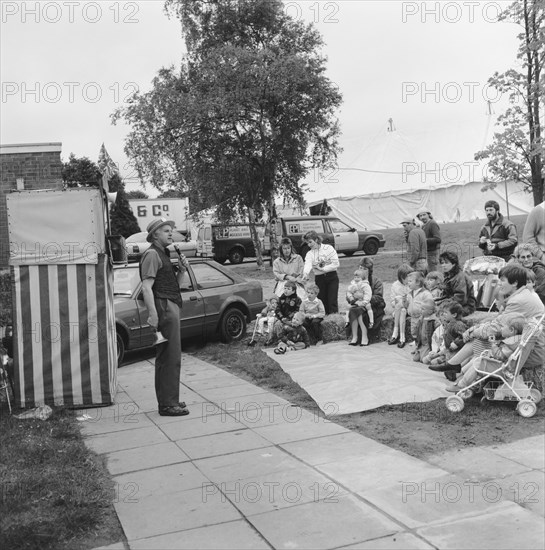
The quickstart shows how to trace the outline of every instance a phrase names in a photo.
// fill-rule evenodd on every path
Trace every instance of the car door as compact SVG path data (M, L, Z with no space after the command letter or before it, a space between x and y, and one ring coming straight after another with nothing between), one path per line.
M203 336L204 313L205 307L203 297L200 292L195 289L195 280L192 271L192 266L190 265L189 269L183 280L180 288L182 299L182 307L180 316L181 332L182 338L199 338ZM141 326L140 337L140 347L147 347L153 345L155 337L155 332L147 322L148 316L148 310L144 303L141 286L137 294L136 303Z
M357 231L338 219L334 218L327 219L329 220L324 220L329 226L334 238L334 246L337 252L354 252L358 250L358 236Z

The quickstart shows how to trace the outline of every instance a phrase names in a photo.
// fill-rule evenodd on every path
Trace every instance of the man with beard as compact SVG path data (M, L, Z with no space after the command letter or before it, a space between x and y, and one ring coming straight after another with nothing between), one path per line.
M517 231L515 225L501 214L499 205L496 201L490 200L485 203L485 211L488 221L482 226L479 237L479 247L482 249L485 256L490 255L497 256L508 260L512 254L518 242Z
M437 271L439 264L439 259L441 236L440 227L434 219L429 211L423 210L417 214L417 218L423 223L422 230L424 231L426 238L427 250L428 272Z

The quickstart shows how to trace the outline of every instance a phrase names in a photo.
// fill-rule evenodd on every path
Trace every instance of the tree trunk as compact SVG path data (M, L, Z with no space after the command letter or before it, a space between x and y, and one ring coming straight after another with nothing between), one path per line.
M272 265L275 259L279 257L279 248L278 237L276 232L277 226L277 215L274 200L274 196L272 196L269 201L269 208L268 208L270 232L270 252L271 258L270 262L272 267Z
M263 259L261 242L258 235L256 227L256 219L255 212L253 208L249 207L248 210L249 225L251 237L253 242L256 254L256 259L258 268L263 269Z

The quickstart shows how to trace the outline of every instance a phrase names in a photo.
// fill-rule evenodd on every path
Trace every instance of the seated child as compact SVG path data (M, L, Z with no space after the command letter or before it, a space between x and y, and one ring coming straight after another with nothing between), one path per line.
M444 337L443 341L444 353L444 357L439 360L433 360L428 368L435 371L442 372L446 372L445 376L453 381L455 380L455 373L461 370L447 363L448 359L454 356L464 345L464 340L463 335L467 328L466 324L461 320L463 313L463 308L459 303L452 299L448 299L442 303L440 316L444 329Z
M356 345L358 337L358 325L362 332L362 337L361 346L367 346L369 343L367 329L363 320L363 307L367 311L369 322L369 328L372 328L374 321L374 315L370 303L372 296L372 290L367 278L368 274L367 270L359 268L355 271L354 278L348 287L346 295L346 300L351 305L347 313L351 328L352 338L349 345Z
M290 323L295 313L299 311L301 304L301 300L296 293L296 283L292 281L286 281L284 285L284 290L278 301L278 305L276 309L276 321L274 330L277 336L280 337L282 326Z
M282 329L281 340L284 343L292 350L308 348L310 345L309 336L303 324L305 317L302 312L296 312L290 322L283 325Z
M431 271L426 275L425 280L425 285L428 291L430 291L432 295L437 304L443 297L443 291L441 286L444 280L443 276L440 272L436 271Z
M500 340L495 340L495 337L491 337L492 344L491 349L486 351L486 356L504 362L508 359L519 345L526 322L525 317L511 317L505 319L501 324ZM463 375L453 384L447 386L446 390L450 392L457 392L470 385L478 379L480 375L476 370L476 368L483 370L481 366L482 357L476 357L462 368ZM500 366L499 364L494 370Z
M388 341L389 346L396 344L400 348L405 347L405 327L407 312L407 304L408 306L407 296L409 292L409 288L406 284L408 275L414 271L412 267L407 264L402 264L397 271L397 280L392 285L390 294L391 304L394 311L394 327L392 335Z
M407 276L407 285L409 288L409 292L407 296L408 303L407 310L407 314L410 318L410 324L411 336L416 340L417 332L417 328L422 308L422 305L425 301L434 299L430 291L427 290L424 285L424 277L420 271L414 271Z
M316 284L310 283L305 287L307 298L302 302L299 310L305 317L303 324L313 341L320 345L323 343L321 332L321 323L325 316L325 308L321 300L317 297L320 290Z
M418 322L416 340L416 347L413 353L413 361L419 362L423 362L423 358L428 355L431 349L433 335L439 323L435 314L435 301L429 298L422 303L421 313Z
M269 334L267 339L269 342L272 338L273 333L273 329L276 318L276 311L278 304L278 298L275 294L267 301L267 305L263 309L259 315L258 313L257 320L258 325L256 333L260 334Z
M440 312L435 313L438 318L439 324L433 333L431 341L431 348L428 354L424 355L421 359L423 363L428 365L442 363L446 361L444 342L444 328L443 323L440 317Z

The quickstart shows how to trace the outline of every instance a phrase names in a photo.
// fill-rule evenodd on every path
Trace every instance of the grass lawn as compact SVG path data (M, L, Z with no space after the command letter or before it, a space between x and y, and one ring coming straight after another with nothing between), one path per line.
M0 458L1 488L0 523L0 547L7 550L30 549L42 550L51 549L59 550L88 549L126 540L112 504L115 498L115 487L100 458L85 447L80 434L74 412L57 408L48 420L19 420L9 415L6 403L0 403L0 431L1 435Z

